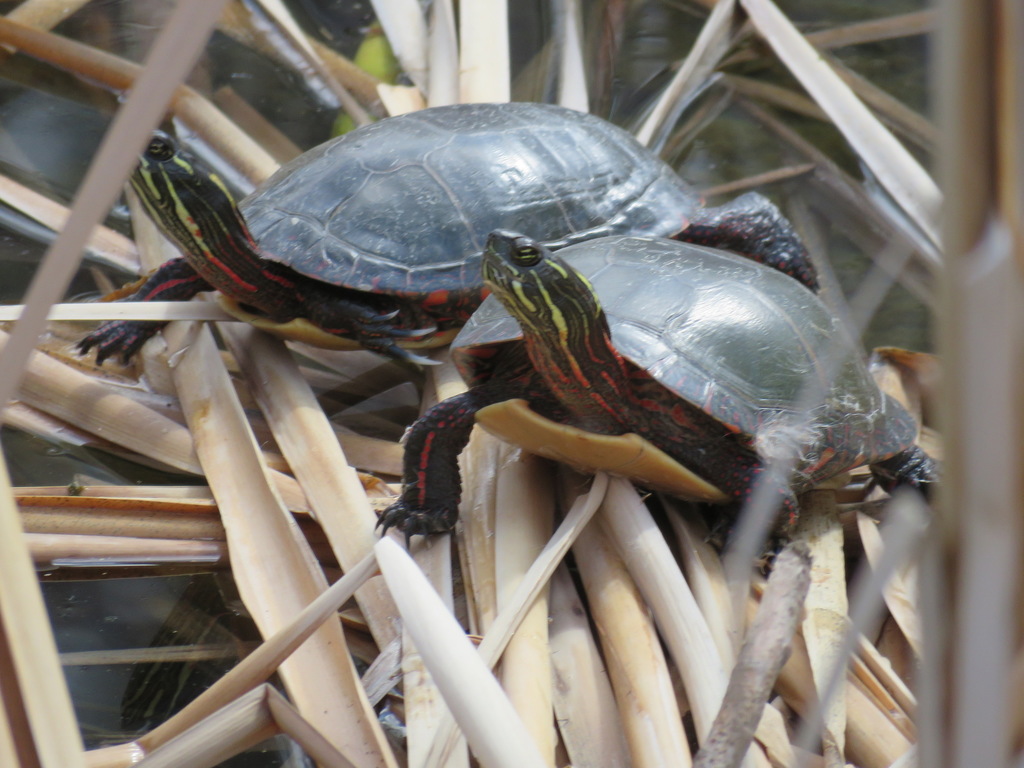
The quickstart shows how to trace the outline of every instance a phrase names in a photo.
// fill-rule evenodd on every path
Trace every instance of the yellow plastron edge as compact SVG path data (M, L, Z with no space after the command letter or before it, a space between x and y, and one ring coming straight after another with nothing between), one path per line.
M723 492L684 467L661 450L635 433L614 436L591 433L572 426L558 424L532 411L523 399L513 399L485 407L476 413L477 423L499 438L531 452L566 464L586 472L601 470L635 480L642 486L671 493L690 500L721 503L730 500Z
M274 322L263 316L255 315L244 310L234 299L218 294L216 298L219 304L231 315L273 335L283 339L302 342L321 348L339 350L354 350L362 348L354 339L327 333L304 318L297 318L285 323ZM420 349L440 347L450 343L459 329L450 329L417 341L397 341L398 346L408 349Z

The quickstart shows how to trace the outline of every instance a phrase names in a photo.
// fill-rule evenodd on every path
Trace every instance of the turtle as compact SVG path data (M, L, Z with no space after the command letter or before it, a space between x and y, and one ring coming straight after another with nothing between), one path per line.
M733 249L783 270L810 285L816 285L814 269L798 236L772 203L753 192L717 208L703 208L697 193L671 169L623 130L595 116L541 103L447 105L385 119L326 142L288 163L237 205L224 183L165 134L155 133L130 181L151 215L185 256L167 262L124 298L136 300L184 300L214 288L229 312L284 337L342 349L361 346L398 357L415 357L407 349L447 344L484 297L479 260L489 231L527 227L551 249L616 233L676 235ZM100 326L78 344L83 354L95 346L99 363L115 354L127 362L160 323L117 320Z
M491 234L482 262L483 277L492 292L452 343L452 359L470 389L435 405L406 432L402 494L380 517L383 528L397 527L408 536L449 531L456 521L461 488L457 460L474 424L530 451L591 471L599 469L630 477L646 487L709 503L744 502L759 478L776 485L782 529L797 519L797 494L850 469L867 464L888 490L900 483L927 491L937 476L934 462L915 444L916 424L907 411L875 385L860 352L837 318L814 292L778 271L728 252L664 238L625 235L595 239L553 252L537 240L514 232L498 231ZM791 478L764 471L771 461L786 458L796 461ZM817 405L805 413L801 393L807 385L821 387Z

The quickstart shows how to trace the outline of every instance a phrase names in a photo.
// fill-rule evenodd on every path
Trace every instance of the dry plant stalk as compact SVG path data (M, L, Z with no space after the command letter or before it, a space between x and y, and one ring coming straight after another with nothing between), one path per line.
M451 714L427 669L408 632L403 632L403 652L401 662L405 712L407 761L410 768L419 768L427 764L434 735L442 723L452 722ZM454 612L451 536L421 537L410 549L413 557L450 612ZM444 349L430 353L439 364L431 367L421 404L424 411L436 402L465 390L465 385L451 362L448 350ZM460 740L444 763L444 768L465 768L470 761L464 738Z
M881 182L919 227L935 244L940 241L937 218L942 196L930 176L892 135L886 130L834 72L823 62L820 56L770 0L739 0L762 36L769 42L776 54L819 104L832 118L838 128Z
M227 534L235 580L245 604L265 638L285 626L326 588L326 582L303 538L266 479L263 462L209 330L175 324L163 332L172 353L174 380L210 485L218 504ZM281 668L281 674L300 712L344 753L355 756L360 766L394 766L393 756L357 676L339 624L329 620Z
M6 176L0 176L0 198L7 204L54 231L60 231L70 214L67 208ZM92 259L132 272L138 269L138 255L134 242L117 232L101 225L95 230L86 247Z
M551 619L549 639L554 680L553 703L560 734L572 764L597 768L621 768L629 765L629 753L605 664L593 636L586 612L567 569L563 564L553 575L550 591Z
M406 552L390 538L383 538L375 545L377 559L407 628L435 681L473 751L485 765L495 768L546 768L547 762L542 758L524 725L484 661L475 651L466 635Z
M214 714L168 742L147 757L144 764L150 768L173 768L184 765L194 768L210 768L278 733L285 733L295 740L320 768L352 768L356 766L334 747L293 708L284 697L268 684L264 684L233 701Z
M727 684L727 675L710 631L677 564L656 524L632 485L624 479L616 478L609 483L609 491L601 510L600 524L617 547L652 612L684 682L700 741L706 737L719 707Z
M545 460L516 450L500 469L497 480L497 513L495 523L495 572L498 614L507 608L525 574L543 549L552 532L555 502L550 466ZM551 664L548 642L548 595L545 587L525 614L503 655L499 680L546 762L554 763L555 745L552 718Z
M497 616L478 647L478 653L489 669L496 664L512 635L580 533L596 512L606 494L609 482L606 473L598 473L592 480L589 490L578 497L543 550L528 570L508 603L508 607ZM454 745L455 739L454 721L446 720L439 725L426 764L431 767L443 765Z
M139 65L60 36L33 29L0 16L0 41L15 47L21 52L78 74L119 94L129 91L142 70ZM278 166L270 155L241 131L206 99L188 86L178 86L171 107L177 116L189 127L208 141L237 169L253 182L258 182L270 175Z
M4 608L0 620L0 663L5 713L0 720L18 726L17 743L5 726L4 750L11 753L16 749L22 754L10 765L19 765L22 757L44 768L81 768L84 749L59 659L49 620L26 544L23 539L17 508L14 503L6 463L0 461L0 604Z
M420 768L427 764L433 739L440 725L447 721L452 721L452 716L409 634L405 632L403 636L403 650L401 662L405 712L407 758L409 768ZM453 608L451 561L451 536L425 537L422 542L415 542L412 551L413 557L450 612ZM460 739L453 749L450 756L443 764L444 768L465 768L470 762L464 739Z
M881 711L858 685L846 685L847 726L846 731L846 759L860 768L887 768L911 746L910 742L885 712ZM781 670L775 687L788 705L800 715L808 714L816 698L814 683L807 651L802 636L798 636L794 641L791 655ZM753 602L749 607L751 615L757 607Z
M775 559L761 603L731 675L721 708L708 737L695 759L695 768L734 768L738 766L750 743L776 679L790 651L790 646L798 625L811 581L811 553L804 543L797 541L787 546Z
M369 554L377 537L374 531L377 519L355 470L350 466L327 418L283 342L248 326L236 325L224 329L222 335L246 377L277 442L301 486L316 519L324 529L342 568L349 569ZM381 580L372 580L357 593L357 599L378 646L382 649L399 638L394 605Z
M692 765L690 751L666 661L652 620L637 588L602 527L591 525L581 533L574 547L576 561L587 595L593 620L597 627L633 764L637 768L653 768L670 765L683 767Z
M426 22L420 4L412 0L373 0L374 10L396 57L399 61L403 70L421 91L426 92L427 86L429 64L427 56L428 46Z
M508 8L506 0L478 0L472 3L464 3L459 5L460 53L460 102L508 102L511 97L511 85L509 43Z
M25 539L34 562L41 564L50 564L56 561L75 561L79 563L112 566L133 564L174 563L202 563L210 565L223 564L227 555L227 550L223 543L204 541L185 541L174 539L136 538L121 536L103 536L80 534L49 534L25 533Z
M918 609L917 570L908 564L890 579L884 590L885 603L891 614L916 655L920 658L923 651L922 632ZM874 564L879 557L883 545L876 523L861 512L857 512L857 526L868 562Z
M432 4L428 26L428 60L430 64L428 76L428 86L426 91L428 106L441 106L457 102L459 93L459 56L453 0L437 0Z
M802 630L818 695L823 695L825 687L837 664L846 664L846 659L841 656L844 638L849 626L843 531L838 514L833 490L813 490L803 495L800 500L801 508L794 539L806 546L811 558L812 581L806 604L806 614L802 623ZM833 740L840 755L844 753L846 722L845 696L835 695L828 703L823 718L826 741Z

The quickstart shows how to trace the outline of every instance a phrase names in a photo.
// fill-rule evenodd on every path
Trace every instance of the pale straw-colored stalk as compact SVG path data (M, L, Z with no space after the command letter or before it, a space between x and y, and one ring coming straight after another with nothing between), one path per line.
M377 559L404 621L426 665L474 753L488 768L542 768L548 764L540 754L529 733L486 664L475 651L468 638L408 554L389 538L383 538L375 547Z
M100 218L109 210L148 127L156 122L174 86L190 68L207 37L196 30L210 29L221 3L183 2L177 7L151 51L137 88L126 98L89 169L79 191L74 210L37 271L26 296L27 309L0 356L5 374L0 381L0 404L6 404L16 393L23 369L42 330L48 308L65 289L84 245ZM0 477L0 533L4 549L0 558L0 600L4 613L4 638L14 664L26 723L33 732L34 752L42 768L73 768L82 764L82 744L59 663L49 623L21 531L5 466Z
M69 213L66 207L6 176L0 175L0 200L46 227L56 232L62 228L67 220ZM98 226L86 244L86 251L90 259L132 272L138 270L138 254L134 242L115 231L103 226Z
M850 674L848 678L849 684L859 686L868 697L874 702L878 709L887 713L891 722L898 728L903 735L911 741L917 741L917 730L910 716L915 711L912 707L908 709L903 707L900 702L889 693L896 681L895 675L889 672L884 682L875 675L873 670L858 655L850 659ZM859 648L874 648L863 636L859 642ZM881 661L880 654L876 649L873 653L874 661ZM904 700L913 705L912 695ZM904 694L910 693L904 688Z
M172 324L163 333L170 349L174 379L206 475L217 502L225 528L233 566L233 574L243 600L264 638L283 628L325 589L326 581L306 543L265 476L267 471L208 328L197 330L185 324ZM391 766L395 761L354 669L339 622L329 620L281 668L282 677L299 711L341 751L354 757L361 766Z
M889 658L867 639L862 637L858 644L858 655L852 659L852 670L857 680L867 688L872 688L877 699L887 701L886 707L894 711L902 711L914 732L913 721L917 713L917 702L914 694L903 679L895 670Z
M25 533L25 539L34 562L39 564L112 567L136 564L188 564L192 563L212 565L223 564L228 551L222 542L148 538L135 538L123 536L103 536L80 534L49 534Z
M452 0L436 0L431 4L428 30L429 60L430 64L427 93L427 104L432 107L456 103L459 97L459 70L458 39L456 33L455 13Z
M545 460L522 452L514 452L499 469L497 481L497 512L495 522L495 577L497 588L497 605L499 613L507 609L523 577L547 543L553 528L555 499L550 466ZM505 691L545 760L553 765L555 749L555 732L553 727L550 650L548 646L548 589L544 588L522 619L503 655L499 678Z
M42 29L51 29L91 1L89 0L26 0L5 14L7 18L18 23Z
M320 78L335 97L345 111L357 126L367 125L373 120L355 98L341 82L337 80L313 47L295 19L281 0L256 0L267 15L276 24L278 29L296 49L301 56L301 63L309 70L301 73L307 76L314 74Z
M510 48L507 0L476 0L476 2L459 4L460 78L460 102L507 102L511 99Z
M464 580L471 606L471 629L481 635L490 627L497 613L497 601L494 562L494 547L496 480L496 470L512 450L508 445L476 426L472 431L469 441L460 458L460 465L463 481L463 494L460 510L459 554L462 559Z
M567 568L561 565L552 577L550 590L551 620L549 635L554 682L553 701L559 731L572 765L600 768L624 768L630 765L629 752L605 663L591 630L588 616Z
M716 646L727 669L731 669L744 636L743 627L733 626L738 616L731 604L727 581L720 556L708 542L705 526L699 523L696 516L685 512L669 499L664 499L670 511L668 519L677 538L681 562L686 579L715 639ZM769 760L787 765L792 761L792 752L784 722L778 711L765 702L760 720L754 736L762 745ZM761 760L759 753L755 752L755 759Z
M118 93L129 91L142 72L141 66L110 54L60 36L33 29L0 17L0 42L9 44L29 55L73 72ZM269 154L242 132L206 99L187 86L178 86L172 98L171 109L184 126L207 140L236 169L252 182L261 181L277 168L277 164ZM194 29L190 31L198 42L202 42ZM146 125L156 124L155 118Z
M377 519L355 470L349 464L331 426L308 384L302 377L295 361L282 342L248 326L236 325L222 329L222 336L245 376L278 444L301 486L316 519L324 529L342 568L349 569L369 554L377 537L374 531ZM369 581L358 593L356 597L378 646L383 648L398 638L395 607L381 579Z
M580 533L596 512L605 496L609 482L607 474L599 473L592 480L589 490L578 497L539 556L524 576L509 602L508 607L495 618L478 648L478 653L489 668L496 664L512 635ZM426 765L430 767L443 765L455 743L454 721L446 720L438 726Z
M101 321L122 319L127 320L154 320L158 321L187 320L231 321L235 319L214 302L139 302L110 302L53 304L47 316L48 321ZM5 305L0 308L0 321L16 321L24 310L25 305Z
M719 0L713 8L692 48L643 124L636 132L636 138L645 145L656 144L655 140L662 132L670 116L676 113L681 103L689 97L706 81L730 46L737 28L736 0Z
M699 741L706 736L720 704L727 683L727 675L708 626L695 601L693 595L655 522L630 483L620 478L612 479L598 522L615 542L631 575L651 609L663 637L681 674L693 714Z
M587 596L592 618L597 627L610 678L616 694L622 725L630 751L633 765L637 768L655 768L668 765L684 767L692 765L690 750L668 668L653 621L636 586L602 526L592 525L582 531L574 547L575 558Z
M695 515L682 510L680 505L669 499L664 500L670 511L668 519L676 538L684 574L711 632L720 656L727 669L734 663L736 653L742 643L743 628L731 625L736 613L732 607L726 579L720 556L708 541L708 531Z
M1020 12L1009 3L946 3L942 41L947 46L940 75L948 90L943 93L943 172L951 200L945 222L949 261L941 330L946 369L952 373L945 382L942 414L947 443L946 484L929 570L921 579L922 600L928 614L923 631L926 657L935 659L921 694L922 731L932 743L922 743L921 765L935 766L1006 765L1019 746L1012 741L1010 702L1018 695L1008 671L1019 648L1019 615L1024 537L1022 467L1020 362L1024 343L1021 309L1024 305L1018 175L1020 171L1019 115L1019 81L1011 72L1020 68Z
M869 696L857 685L846 685L847 724L846 739L847 760L861 768L887 768L909 748L911 743L892 720L889 713L883 712ZM808 715L816 697L813 679L805 646L802 636L795 639L791 656L780 672L775 688L791 708L801 715ZM749 606L752 615L756 603Z
M451 719L451 713L408 632L403 632L403 652L401 662L405 712L407 755L409 768L420 768L427 763L432 742L440 724ZM411 551L415 560L449 612L453 611L451 560L451 536L427 537L415 544ZM469 757L464 740L460 739L444 764L444 768L463 768L468 765Z
M566 0L556 4L554 12L563 14L562 25L563 34L558 49L558 91L557 102L562 106L584 112L589 112L589 101L584 53L584 39L582 13L579 0Z
M284 697L268 684L264 684L228 704L206 719L166 743L145 758L140 765L144 768L175 768L186 765L192 768L210 768L278 733L286 733L300 745L308 756L314 760L320 768L350 768L358 764L348 759L324 738Z
M843 531L834 497L834 490L815 490L802 495L800 502L800 515L792 539L805 545L812 559L810 589L807 595L802 630L818 695L822 695L835 666L846 663L846 656L841 656L843 639L848 627L848 608ZM841 691L828 700L823 719L825 731L823 739L834 742L839 755L844 755L846 723L845 699Z
M403 647L402 666L405 713L407 754L409 768L420 768L427 763L434 737L441 723L451 722L451 715L409 633L403 631ZM414 559L449 611L454 613L454 599L452 573L452 536L422 537L411 549ZM451 361L447 350L438 350L431 355L439 364L430 367L422 401L424 411L437 402L465 391L466 387ZM464 739L460 739L444 764L444 768L463 768L468 765L469 755Z
M916 655L920 656L923 651L917 587L917 570L912 564L905 564L892 577L885 587L884 594L887 607ZM863 513L857 512L857 526L868 562L876 566L881 555L883 545L876 522Z
M739 0L760 34L771 46L778 57L831 118L847 140L885 188L922 231L936 244L940 241L938 220L941 195L934 181L913 157L878 121L788 20L771 0Z
M414 0L372 0L377 19L383 28L396 58L401 64L403 70L420 90L426 94L429 74L428 45L427 25L420 4Z
M821 694L804 716L795 744L805 749L816 739L827 710L829 699L838 692L847 676L845 660L850 657L857 646L861 633L868 633L877 621L883 603L881 592L886 582L898 566L904 562L920 542L924 532L927 513L923 501L912 490L898 494L890 503L890 521L887 527L887 547L876 568L872 569L866 565L859 572L852 589L848 626L836 656L839 662L833 665L823 683L818 684ZM856 761L852 744L848 742L847 758ZM852 716L848 720L848 740L850 735ZM857 686L847 686L848 691Z

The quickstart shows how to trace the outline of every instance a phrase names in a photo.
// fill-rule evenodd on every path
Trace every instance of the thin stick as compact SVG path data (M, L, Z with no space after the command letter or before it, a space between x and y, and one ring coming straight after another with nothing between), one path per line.
M804 544L794 543L786 547L776 558L759 608L730 679L719 713L716 717L710 733L693 763L696 768L734 768L739 765L748 748L778 674L789 655L792 641L802 612L802 606L810 585L811 554Z

